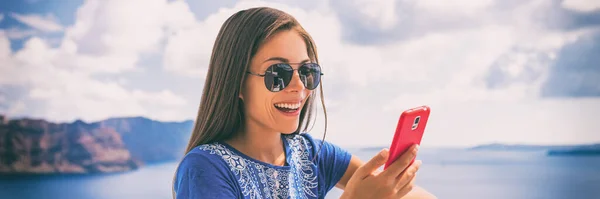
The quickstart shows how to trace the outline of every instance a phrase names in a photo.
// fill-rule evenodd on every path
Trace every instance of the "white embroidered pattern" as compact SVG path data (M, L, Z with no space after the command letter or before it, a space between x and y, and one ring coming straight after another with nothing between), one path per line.
M318 197L316 192L318 184L318 179L315 170L316 166L311 160L309 153L311 147L302 135L290 135L285 137L291 152L290 156L289 169L283 168L273 168L243 157L221 144L209 144L201 145L199 148L221 157L229 165L230 169L236 176L244 197L254 199L295 198L300 198L305 199Z

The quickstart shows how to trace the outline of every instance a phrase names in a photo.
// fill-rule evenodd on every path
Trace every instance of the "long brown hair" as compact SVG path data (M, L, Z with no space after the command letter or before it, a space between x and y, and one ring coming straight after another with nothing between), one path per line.
M295 31L301 35L306 43L308 55L312 62L318 63L318 59L316 47L312 38L304 29L294 17L280 10L266 7L259 7L239 11L225 21L220 30L215 41L211 57L203 91L194 128L185 152L187 153L197 146L208 143L225 140L231 138L243 128L244 118L243 103L239 97L240 90L244 81L246 72L249 67L252 58L256 53L259 47L274 34L280 31L289 30ZM314 93L309 96L305 105L301 110L299 126L295 133L307 132L311 123L310 119L315 119ZM327 128L327 116L323 97L322 82L319 88L325 118L325 135Z

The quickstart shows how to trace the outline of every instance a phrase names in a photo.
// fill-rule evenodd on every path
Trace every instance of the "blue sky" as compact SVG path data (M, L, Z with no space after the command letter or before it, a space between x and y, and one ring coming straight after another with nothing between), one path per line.
M215 34L225 19L238 10L256 6L271 6L288 12L296 17L316 40L322 64L327 75L323 81L329 119L327 139L344 146L388 145L401 110L425 104L432 106L432 114L423 145L436 146L465 146L494 142L543 144L560 144L600 142L600 124L595 119L600 113L600 2L591 0L457 1L448 2L431 0L409 1L383 0L378 1L356 0L300 1L278 0L265 1L243 0L208 1L150 0L65 1L26 0L0 2L0 112L11 117L34 117L60 122L76 120L95 121L110 117L141 116L164 121L194 119ZM319 135L324 131L321 113L312 134Z

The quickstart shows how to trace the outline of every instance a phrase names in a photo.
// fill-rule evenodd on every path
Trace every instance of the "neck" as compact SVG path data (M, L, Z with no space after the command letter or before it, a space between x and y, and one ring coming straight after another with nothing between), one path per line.
M230 145L251 158L270 164L281 166L285 165L285 152L283 147L283 143L281 139L281 133L265 128L261 128L257 125L251 125L251 122L246 122L245 128L232 138L226 141Z

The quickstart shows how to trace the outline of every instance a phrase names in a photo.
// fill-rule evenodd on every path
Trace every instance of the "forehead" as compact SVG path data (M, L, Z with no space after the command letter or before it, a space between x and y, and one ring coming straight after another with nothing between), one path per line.
M252 61L253 68L256 65L263 65L272 62L278 62L276 61L270 61L264 64L265 60L267 60L273 57L280 57L289 60L290 63L298 63L303 61L309 59L306 44L303 38L300 34L293 30L285 30L277 33L273 35L259 48Z

